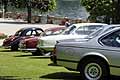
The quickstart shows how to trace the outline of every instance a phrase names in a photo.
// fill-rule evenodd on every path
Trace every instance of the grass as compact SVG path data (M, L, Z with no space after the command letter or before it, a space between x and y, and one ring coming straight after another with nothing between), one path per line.
M49 58L50 57L40 56L32 56L32 54L31 53L27 53L16 51L18 52L12 52L8 49L4 49L0 47L0 80L81 80L80 74L77 72L68 71L68 70L63 67L57 66L53 64L52 63ZM120 76L113 76L111 77L112 79L110 80L120 80Z
M53 65L49 58L50 57L40 56L32 56L31 53L16 52L12 52L8 49L6 49L0 48L0 80L75 80L79 79L79 73L73 72L71 72L66 69L62 67Z

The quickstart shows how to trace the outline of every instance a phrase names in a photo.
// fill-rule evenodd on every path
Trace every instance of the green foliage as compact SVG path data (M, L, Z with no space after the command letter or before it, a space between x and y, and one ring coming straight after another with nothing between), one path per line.
M56 0L10 0L12 6L15 6L17 8L25 8L29 6L34 9L38 9L42 12L46 12L54 10L56 7Z
M42 12L45 12L54 10L56 6L56 1L54 0L32 0L31 3L31 7L34 8L38 9Z
M91 13L89 14L93 14L98 13L95 15L100 15L109 14L109 12L111 12L113 8L111 7L113 7L113 3L112 0L81 0L81 3L84 7L85 5L86 10L89 12Z
M9 2L10 2L12 6L14 6L18 8L23 7L21 8L25 7L26 3L26 1L23 5L22 2L23 4L23 0L9 0Z
M0 33L0 39L8 38L6 37L8 36L2 33Z
M96 16L94 17L99 16L104 16L102 15L112 16L114 14L113 11L114 13L113 9L114 11L113 1L111 0L81 0L81 3L84 7L85 5L86 10L90 13L91 16Z

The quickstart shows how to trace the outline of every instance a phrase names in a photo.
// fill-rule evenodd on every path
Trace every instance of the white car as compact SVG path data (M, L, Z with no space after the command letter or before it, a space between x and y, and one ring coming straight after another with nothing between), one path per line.
M54 35L50 36L42 37L39 39L39 42L37 46L38 49L37 50L34 54L38 54L44 52L44 53L48 52L52 52L55 46L56 42L56 41L60 40L69 39L80 38L84 38L94 32L106 25L108 24L98 23L80 23L78 24L74 24L67 28L62 34L58 35Z

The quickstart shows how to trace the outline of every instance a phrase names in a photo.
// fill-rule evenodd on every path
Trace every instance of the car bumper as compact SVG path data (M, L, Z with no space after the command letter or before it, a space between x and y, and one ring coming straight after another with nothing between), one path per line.
M30 48L22 49L24 48L19 48L20 51L23 51L34 52L38 49L36 48Z
M48 52L52 52L54 50L54 46L39 46L38 48Z
M10 49L12 47L10 46L2 46L6 49Z

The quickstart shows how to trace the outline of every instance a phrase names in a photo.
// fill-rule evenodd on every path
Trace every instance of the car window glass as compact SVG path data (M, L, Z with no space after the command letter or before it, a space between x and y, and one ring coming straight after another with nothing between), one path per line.
M33 31L28 31L26 34L26 36L30 36L32 32Z
M65 34L69 34L73 31L74 31L76 27L77 26L73 25L69 27L62 33Z
M32 35L35 36L36 35L36 31L32 31Z
M45 32L47 36L48 35L53 34L51 33L53 32L49 30Z
M16 32L15 35L16 36L20 36L23 31L24 30L20 30Z
M117 27L115 26L107 28L104 32L106 32L115 28Z
M36 30L36 36L39 36L44 33L44 32L40 30Z
M102 39L101 38L101 42L105 45L115 47L120 47L120 31L116 31L112 33Z
M97 34L98 36L100 32L101 34L102 29L102 28L92 33L88 36L86 37L91 38L93 38L97 36Z
M114 25L113 27L105 28L105 31L103 26L102 28L101 28L89 35L88 37L92 38L97 36L98 35L102 32L103 33L108 31L116 27Z
M88 26L84 26L80 27L75 31L77 34L88 35L92 33L100 28L101 28L102 25L92 25Z

